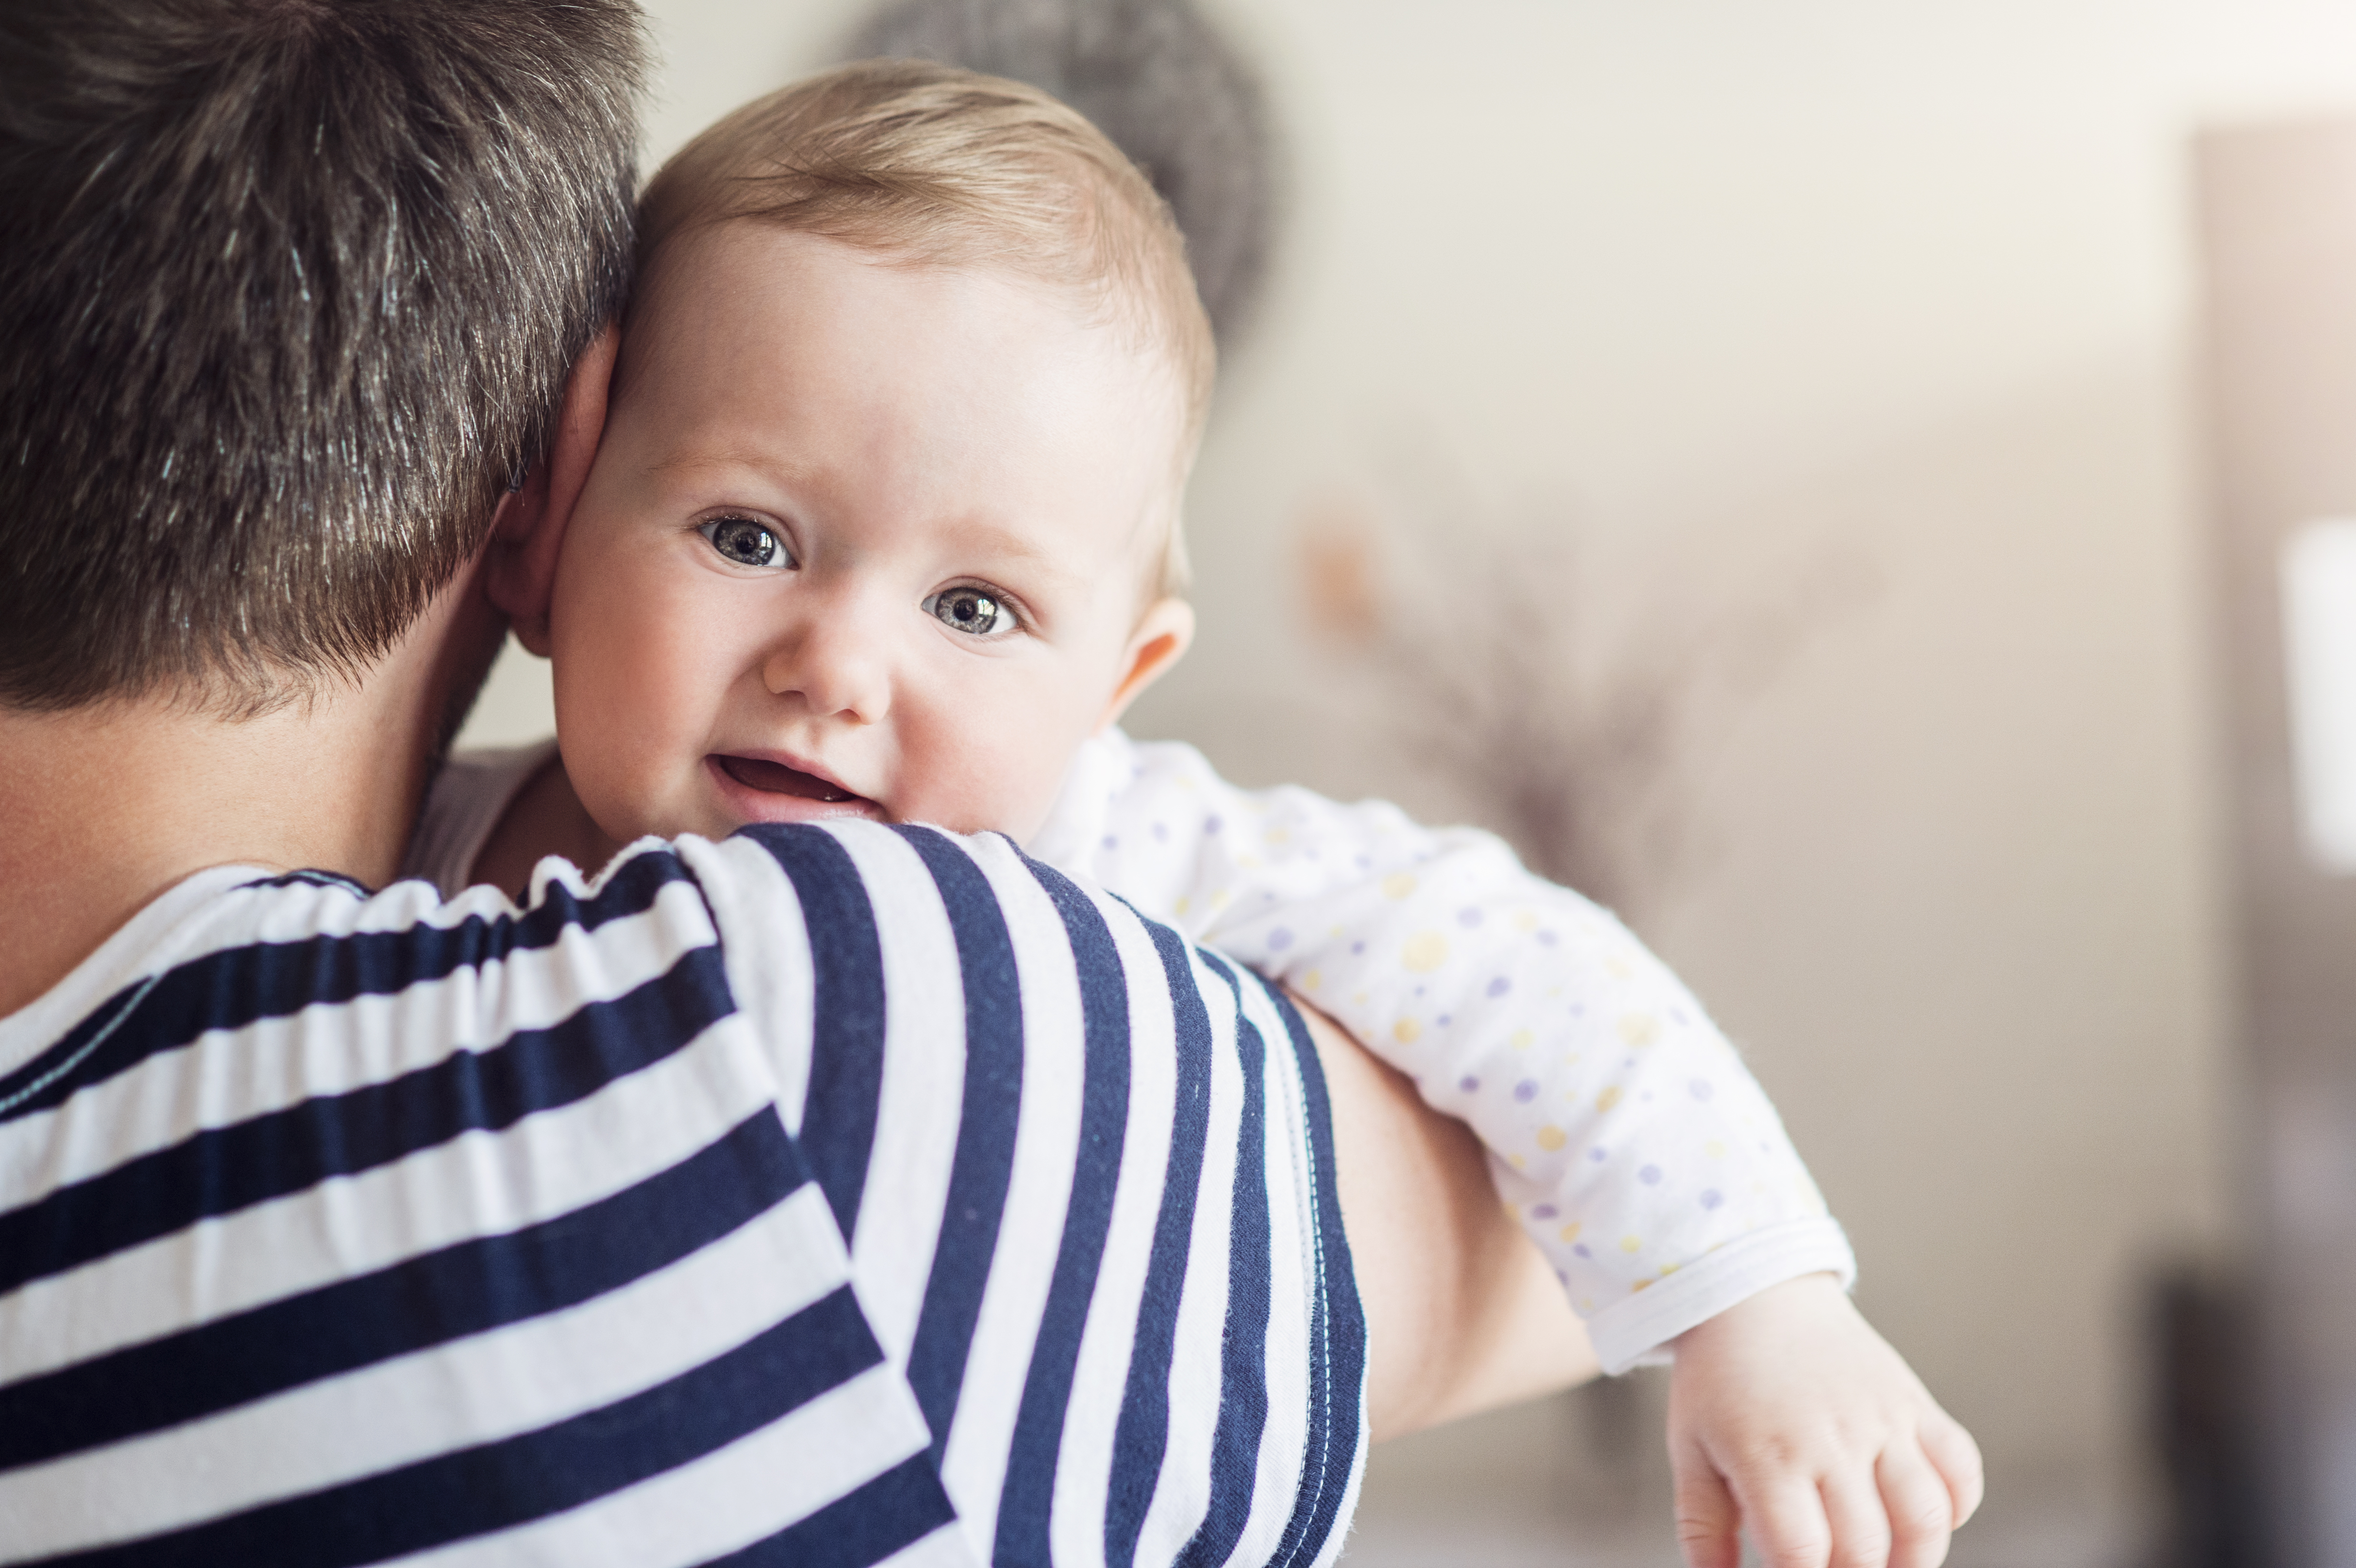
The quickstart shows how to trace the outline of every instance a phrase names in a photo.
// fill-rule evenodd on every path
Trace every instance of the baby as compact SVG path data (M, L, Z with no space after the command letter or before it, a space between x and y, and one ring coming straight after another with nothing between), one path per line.
M1389 807L1229 787L1189 747L1130 742L1113 725L1192 636L1178 508L1208 401L1214 351L1175 229L1145 179L1083 119L1032 89L926 64L871 61L797 84L715 124L658 175L642 199L641 273L608 385L592 355L565 417L596 439L586 478L541 473L549 520L498 560L494 584L527 647L552 659L560 748L455 758L436 786L411 866L452 891L481 880L519 892L543 854L596 866L642 834L723 836L748 823L856 816L1008 834L1041 858L1239 957L1328 1012L1482 1136L1504 1195L1556 1266L1607 1371L1674 1356L1670 1426L1682 1540L1696 1568L1732 1568L1741 1522L1776 1564L1935 1564L1979 1496L1973 1445L1847 1302L1851 1255L1758 1086L1684 989L1606 913L1527 873L1487 835L1420 829Z

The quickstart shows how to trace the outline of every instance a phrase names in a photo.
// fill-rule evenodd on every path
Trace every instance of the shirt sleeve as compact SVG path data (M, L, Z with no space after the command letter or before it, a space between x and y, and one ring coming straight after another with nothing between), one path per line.
M1608 912L1526 871L1500 839L1474 829L1424 829L1386 803L1338 804L1296 787L1248 792L1225 783L1191 746L1134 742L1115 731L1088 743L1033 853L1104 884L1140 908L1298 991L1415 1081L1429 1104L1470 1125L1489 1148L1497 1187L1555 1267L1609 1371L1664 1358L1667 1340L1760 1290L1806 1273L1830 1272L1853 1284L1855 1258L1760 1085L1685 987Z
M905 1379L933 1439L929 1451L975 1562L1326 1565L1339 1557L1366 1445L1365 1325L1341 1218L1322 1073L1298 1015L1265 983L991 837L965 840L926 827L847 823L751 827L719 844L680 841L723 937L732 991L777 1058L778 1103L848 1246L852 1284L886 1363Z

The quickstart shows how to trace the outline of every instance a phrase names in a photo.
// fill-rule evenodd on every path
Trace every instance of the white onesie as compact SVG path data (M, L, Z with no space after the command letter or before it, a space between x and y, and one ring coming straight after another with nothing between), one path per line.
M1134 741L1115 730L1083 745L1048 821L1025 849L1037 859L1117 892L1141 911L1292 987L1415 1081L1430 1104L1469 1124L1491 1151L1496 1183L1559 1275L1607 1371L1657 1359L1668 1339L1772 1284L1822 1270L1853 1281L1854 1258L1758 1083L1682 985L1612 917L1580 896L1529 874L1498 838L1470 828L1424 829L1387 803L1337 804L1296 787L1248 792L1226 784L1190 745ZM507 804L552 752L543 745L454 757L434 784L406 868L455 895Z

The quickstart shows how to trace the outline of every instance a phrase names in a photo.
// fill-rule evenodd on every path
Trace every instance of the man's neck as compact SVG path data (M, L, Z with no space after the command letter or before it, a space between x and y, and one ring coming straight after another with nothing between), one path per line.
M311 701L238 721L166 699L138 699L48 714L0 708L0 1018L37 998L154 898L198 869L227 864L337 871L375 887L395 874L426 784L426 773L455 703L465 700L498 644L498 624L469 581L444 592L396 649L356 683L337 683Z

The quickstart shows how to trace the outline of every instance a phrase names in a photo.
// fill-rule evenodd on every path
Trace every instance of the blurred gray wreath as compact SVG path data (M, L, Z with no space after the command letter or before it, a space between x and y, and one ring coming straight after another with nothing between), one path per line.
M1223 353L1248 321L1267 266L1275 218L1275 168L1266 100L1256 76L1228 41L1186 0L895 0L878 8L847 42L846 58L889 56L926 59L1028 82L1057 96L1087 116L1146 173L1171 208L1186 241L1198 288Z

